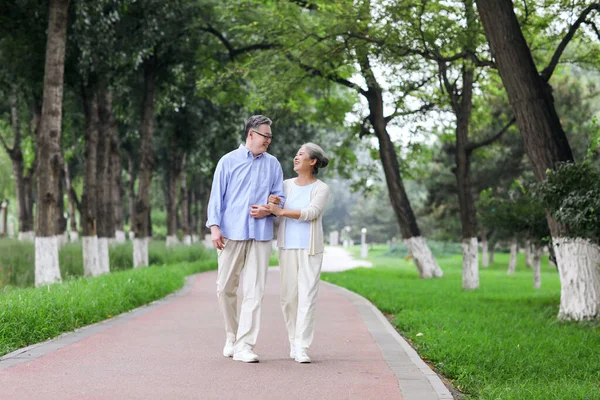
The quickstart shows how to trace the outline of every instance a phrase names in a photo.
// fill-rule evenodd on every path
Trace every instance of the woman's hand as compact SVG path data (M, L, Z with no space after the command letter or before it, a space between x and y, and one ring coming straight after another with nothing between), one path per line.
M277 216L281 216L282 212L282 209L278 206L274 204L268 204L264 207L267 207L272 214Z
M281 199L279 196L272 194L268 196L268 203L277 204L281 204Z

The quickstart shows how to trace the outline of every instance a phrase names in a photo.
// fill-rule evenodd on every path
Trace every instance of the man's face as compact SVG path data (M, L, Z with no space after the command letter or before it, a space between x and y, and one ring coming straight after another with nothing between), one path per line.
M270 125L263 124L256 128L251 128L249 134L251 141L251 151L256 154L259 154L267 151L272 139L272 134Z

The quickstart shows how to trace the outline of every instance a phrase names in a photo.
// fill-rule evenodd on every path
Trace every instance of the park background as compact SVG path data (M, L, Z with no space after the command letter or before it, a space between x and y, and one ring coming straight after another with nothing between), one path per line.
M579 1L474 2L470 1L136 1L20 1L0 3L0 141L0 198L4 207L0 214L0 354L112 316L161 297L181 287L185 275L217 267L213 251L204 247L207 200L217 159L243 142L243 121L257 112L273 119L273 141L268 151L281 161L286 179L294 176L291 159L303 142L320 143L332 161L319 175L333 192L323 220L326 237L348 245L355 258L368 257L375 267L323 275L323 279L360 293L379 307L426 361L452 385L456 397L514 399L600 399L600 338L598 320L600 305L600 184L599 165L600 115L598 3ZM502 54L524 38L526 56L507 63ZM362 229L366 229L366 246L359 246Z

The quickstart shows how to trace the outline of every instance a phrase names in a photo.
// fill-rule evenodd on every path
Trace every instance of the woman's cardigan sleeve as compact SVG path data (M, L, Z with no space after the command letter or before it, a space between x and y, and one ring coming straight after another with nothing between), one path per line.
M299 220L306 221L310 221L314 220L318 218L323 214L325 206L326 206L329 198L329 189L327 185L323 184L316 192L313 198L311 199L309 207L301 209L301 214Z

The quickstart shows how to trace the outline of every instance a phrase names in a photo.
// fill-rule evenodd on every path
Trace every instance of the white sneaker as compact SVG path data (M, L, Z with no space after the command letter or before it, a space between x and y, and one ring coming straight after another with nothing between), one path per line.
M259 357L252 350L246 349L241 351L235 352L233 356L233 360L238 361L240 361L248 363L254 363L259 362Z
M307 354L307 349L305 348L296 348L295 355L295 361L299 363L311 363L311 359L310 358Z
M289 355L291 359L295 359L296 352L295 350L295 346L294 344L290 344L290 351Z
M227 340L223 349L223 356L226 357L232 357L234 354L234 344L232 341L228 340Z

